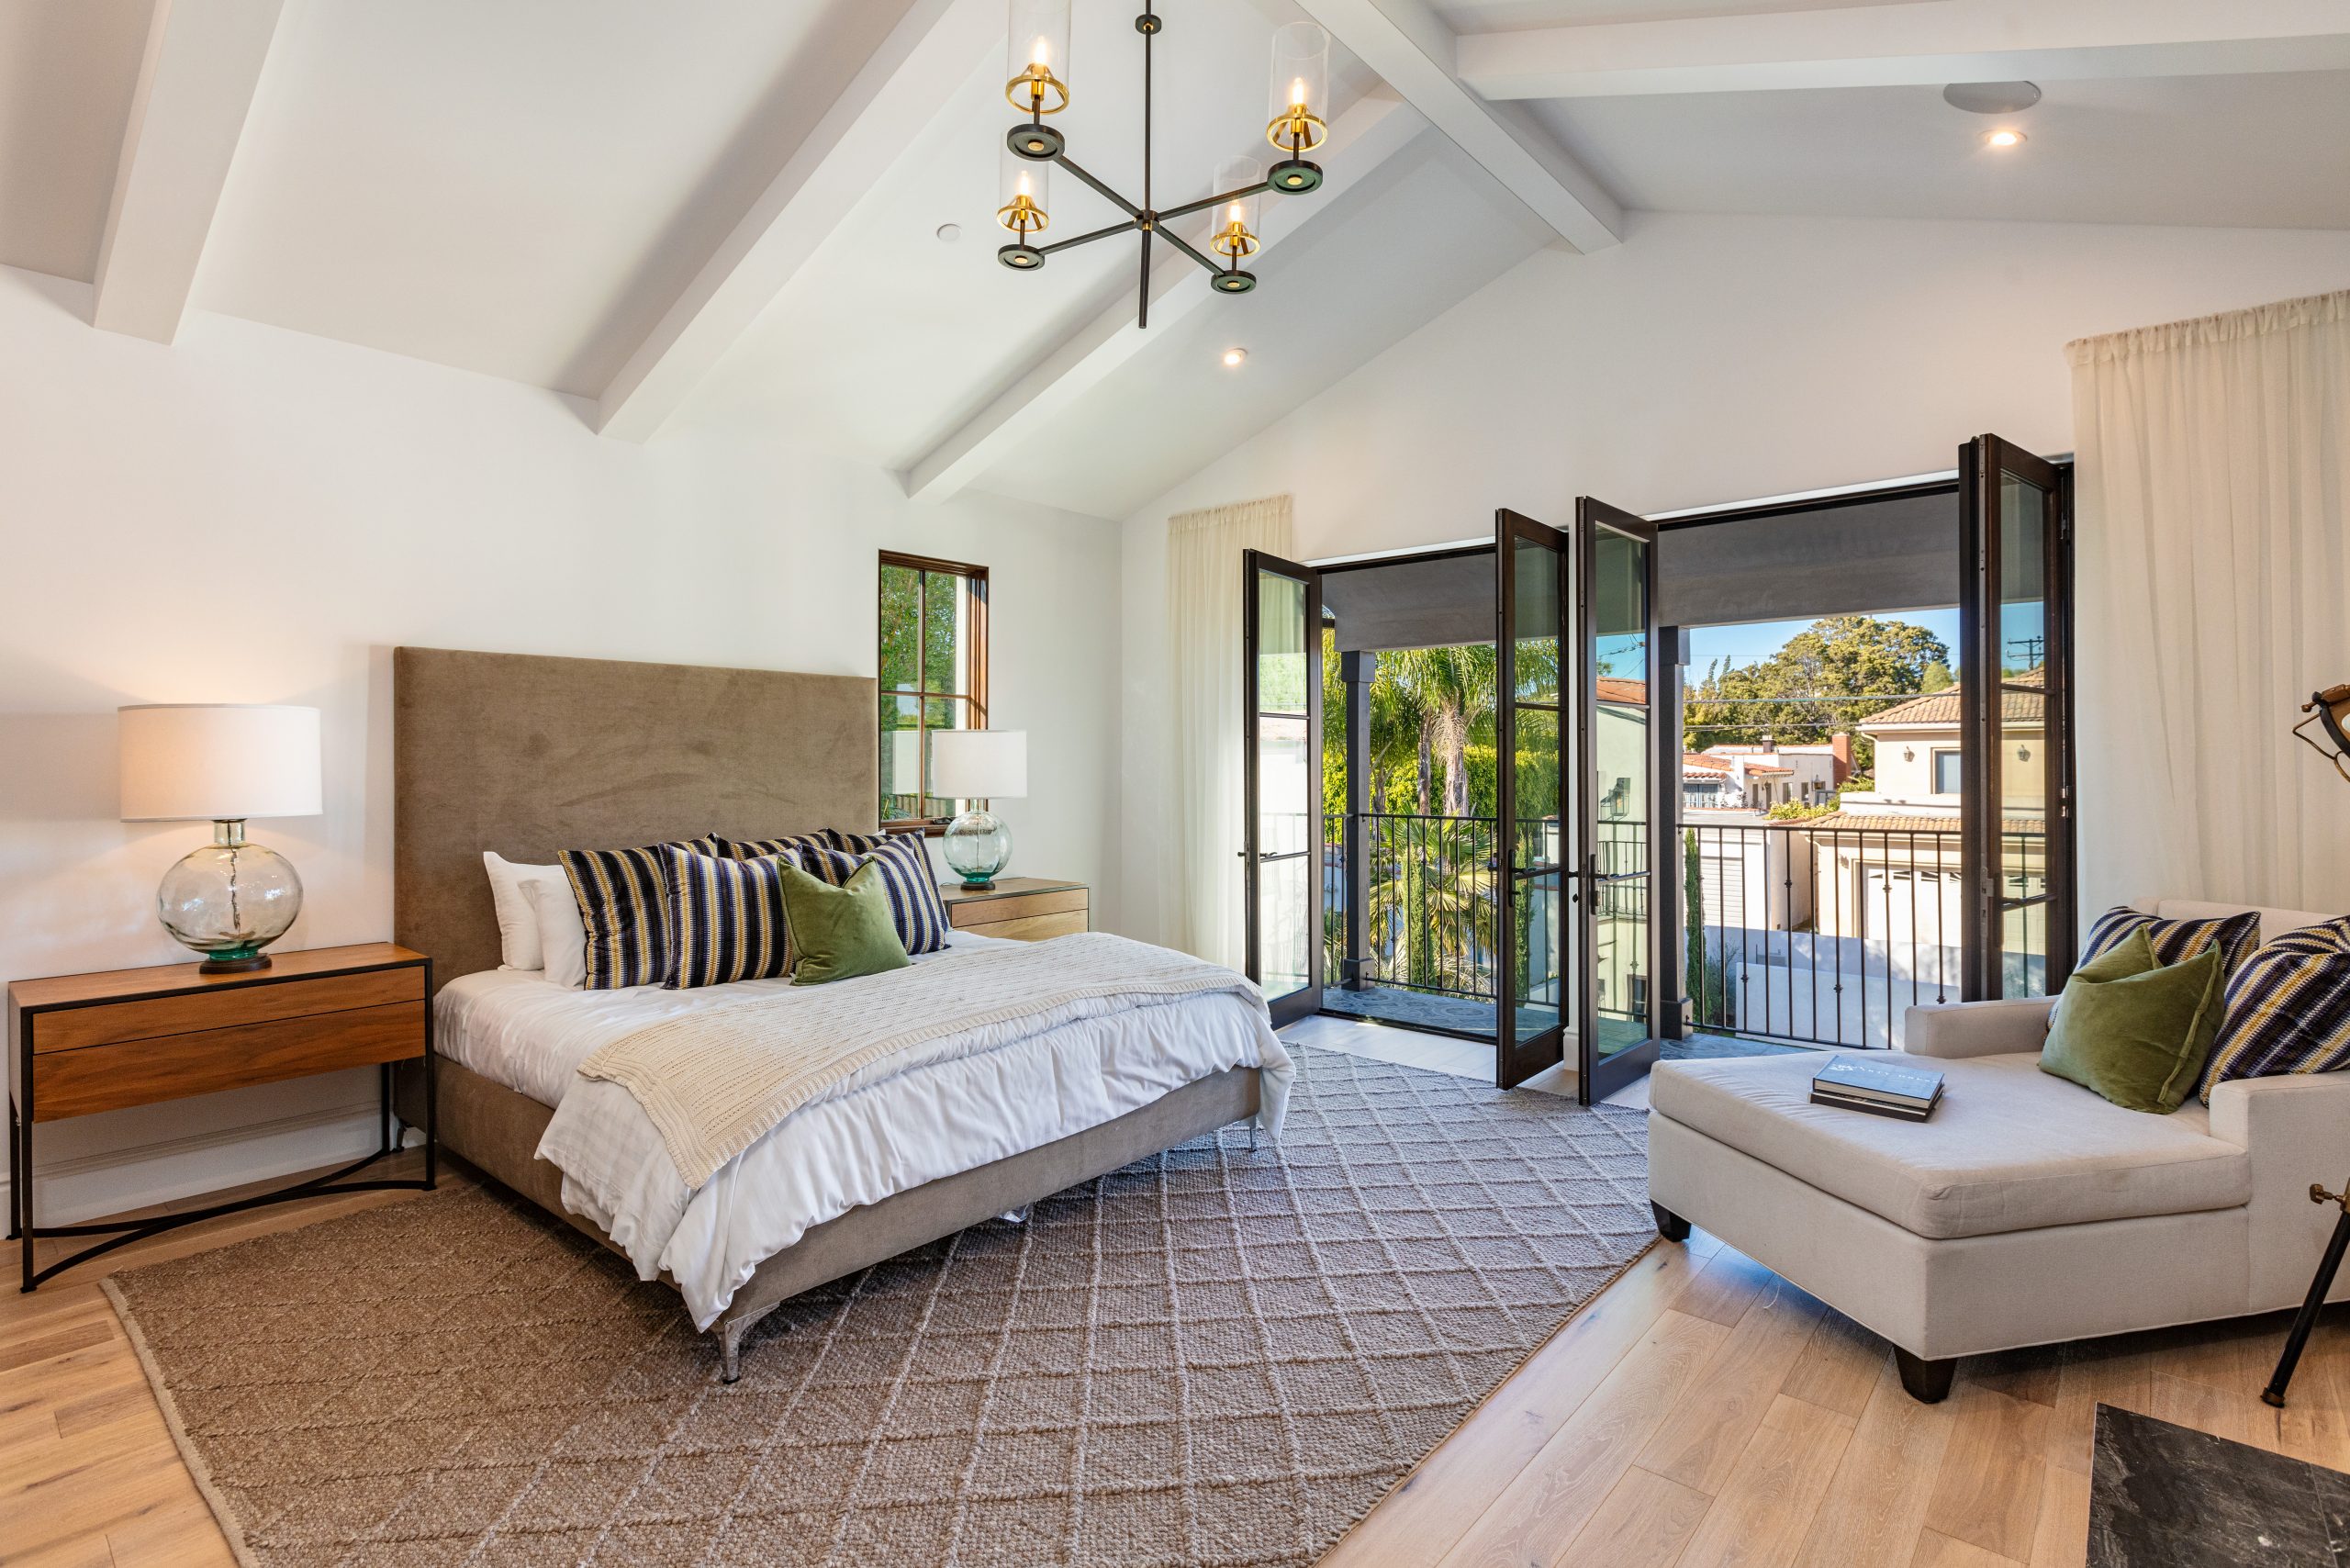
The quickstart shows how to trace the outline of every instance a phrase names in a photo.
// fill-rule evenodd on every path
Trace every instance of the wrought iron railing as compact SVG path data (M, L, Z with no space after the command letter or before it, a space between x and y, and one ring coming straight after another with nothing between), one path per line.
M1681 825L1668 867L1647 866L1645 823L1605 823L1599 846L1602 875L1658 871L1679 880L1687 930L1667 950L1681 954L1680 971L1666 980L1686 998L1694 1027L1800 1043L1860 1048L1898 1046L1908 1006L1960 999L1964 920L1958 831L1794 823ZM1379 812L1360 817L1366 916L1358 980L1365 984L1486 1001L1496 997L1495 821L1490 818ZM2044 989L2046 896L2041 834L2011 831L2002 835L2009 995ZM1326 973L1334 987L1349 979L1347 815L1326 817ZM1600 917L1645 918L1652 877L1600 885Z
M1366 934L1360 979L1363 983L1482 1000L1495 998L1495 823L1494 818L1376 812L1359 817L1365 859ZM1334 812L1326 817L1326 975L1334 986L1347 980L1348 899L1347 814Z
M1960 832L1796 822L1762 824L1684 824L1680 831L1686 918L1684 988L1694 1026L1808 1044L1879 1048L1899 1045L1908 1006L1960 1000L1964 919ZM2004 944L2010 994L2044 990L2046 895L2041 833L2012 831L2002 834L2001 861L2012 910Z

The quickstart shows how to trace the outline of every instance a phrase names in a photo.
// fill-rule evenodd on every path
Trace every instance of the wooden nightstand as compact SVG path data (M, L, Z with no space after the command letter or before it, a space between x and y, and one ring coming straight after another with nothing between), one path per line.
M196 963L11 982L6 991L11 1198L9 1237L22 1237L23 1291L90 1255L143 1237L230 1212L328 1193L431 1188L435 1184L430 958L391 943L275 954L265 970L205 975ZM377 1066L383 1136L378 1150L359 1161L293 1186L196 1210L124 1222L39 1226L33 1211L33 1129L41 1123L357 1067ZM420 1058L426 1072L425 1174L421 1180L345 1182L346 1178L393 1152L392 1063ZM34 1241L78 1235L109 1238L36 1271Z
M1090 894L1086 884L1046 879L1007 877L998 879L990 890L969 890L957 881L939 884L951 924L956 929L990 936L1034 941L1090 930Z

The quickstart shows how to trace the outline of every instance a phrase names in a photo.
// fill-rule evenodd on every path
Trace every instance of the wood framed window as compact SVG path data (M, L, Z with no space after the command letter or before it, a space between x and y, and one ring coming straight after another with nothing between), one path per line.
M982 566L883 551L879 555L879 652L880 821L891 829L938 831L963 805L930 792L928 734L941 729L984 729L988 723L988 570Z

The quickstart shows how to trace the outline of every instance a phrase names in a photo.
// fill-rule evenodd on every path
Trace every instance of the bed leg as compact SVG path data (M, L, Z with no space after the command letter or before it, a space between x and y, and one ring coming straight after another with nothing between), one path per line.
M739 1380L742 1342L749 1330L776 1310L778 1302L741 1316L723 1319L719 1325L722 1356L722 1382L732 1384Z

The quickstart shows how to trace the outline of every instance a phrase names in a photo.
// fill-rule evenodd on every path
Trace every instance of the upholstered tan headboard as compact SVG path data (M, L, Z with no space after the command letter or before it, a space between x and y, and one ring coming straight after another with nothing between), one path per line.
M498 965L500 948L482 852L543 864L562 848L632 846L711 833L755 838L830 826L872 832L878 815L878 693L873 678L400 647L394 651L395 939L432 958L437 982Z

